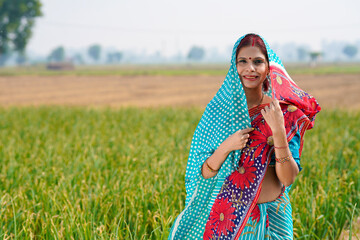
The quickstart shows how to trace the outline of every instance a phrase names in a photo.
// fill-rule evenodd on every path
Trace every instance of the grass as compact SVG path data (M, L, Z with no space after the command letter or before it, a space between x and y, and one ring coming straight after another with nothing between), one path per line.
M24 108L0 108L0 238L31 239L166 239L173 221L183 208L185 199L184 176L191 138L202 112L199 108L171 108L144 109L136 108L108 109L90 109L71 107L28 107ZM350 223L359 216L360 190L359 171L360 135L359 122L360 112L334 111L323 110L318 116L315 128L307 133L301 162L303 169L293 186L292 199L295 235L296 239L335 239L339 237L342 230L350 228Z
M350 112L338 110L324 111L319 114L315 128L309 132L304 145L304 151L302 157L305 166L303 172L295 183L292 195L292 200L295 204L294 210L294 215L296 231L296 239L335 239L340 236L343 227L349 227L351 223L357 219L351 214L354 212L355 216L359 216L360 193L360 183L359 179L360 173L359 167L360 161L360 132L358 127L360 114L359 112Z
M201 75L210 76L225 76L228 70L229 66L228 64L181 64L177 65L120 65L116 66L112 65L106 66L78 66L73 70L63 70L61 71L47 70L44 65L24 67L10 67L0 68L0 76L25 76L29 75L48 76L57 76L61 75L78 76L108 76L112 75L121 76L154 76L158 75L165 76L197 76ZM305 64L291 64L287 65L288 74L313 74L317 75L332 74L360 74L360 64L354 64L325 64L314 67L310 67Z

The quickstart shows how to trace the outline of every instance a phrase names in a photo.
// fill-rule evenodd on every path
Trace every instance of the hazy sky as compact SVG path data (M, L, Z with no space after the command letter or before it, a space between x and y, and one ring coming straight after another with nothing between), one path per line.
M263 36L270 44L291 42L308 44L315 50L319 50L321 41L343 40L349 42L360 40L360 0L303 0L299 1L283 0L278 1L260 0L223 0L183 0L179 1L165 0L43 0L43 16L37 19L32 38L27 49L40 54L47 54L55 47L62 45L66 48L85 48L91 44L98 43L107 47L114 47L120 50L130 49L149 52L161 51L166 55L182 52L187 52L192 45L197 45L205 47L216 47L223 49L231 45L242 35L249 32L254 32Z

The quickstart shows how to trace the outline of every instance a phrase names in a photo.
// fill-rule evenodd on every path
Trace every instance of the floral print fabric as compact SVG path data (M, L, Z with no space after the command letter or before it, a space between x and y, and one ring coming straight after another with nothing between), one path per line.
M244 36L237 40L234 46L231 58L231 65L223 83L213 99L209 102L195 131L192 141L186 170L185 181L186 192L185 207L175 220L170 232L169 239L203 239L205 227L208 222L214 204L221 190L225 189L224 185L231 183L242 189L245 199L241 200L235 210L229 216L236 215L237 219L229 219L239 221L239 216L235 213L241 213L241 224L245 224L256 204L256 195L259 194L260 180L266 169L266 159L260 157L268 147L264 144L255 149L258 155L256 163L252 164L249 154L254 155L253 153L238 150L230 153L216 176L209 179L204 179L201 174L201 167L204 162L218 147L225 139L238 130L251 127L251 121L245 95L236 67L236 48ZM302 124L299 130L302 134L306 129L311 128L315 115L320 109L314 98L300 90L288 75L280 60L263 38L267 50L270 66L270 88L266 94L287 102L287 95L293 105L303 112L303 120L311 124ZM220 234L228 236L229 228L235 232L242 232L237 230L239 222L234 226L228 221L226 227L214 228L213 233L209 230L210 235ZM224 204L225 198L229 203L235 195L240 193L238 189L233 193L222 192L223 196L218 202ZM231 182L229 178L236 171L245 173L244 182L238 181L233 175ZM274 80L278 82L273 85ZM259 136L264 133L262 130ZM298 94L293 94L296 90Z
M259 219L258 208L256 204L258 198L261 190L261 184L269 163L271 159L271 155L274 149L271 130L263 118L260 112L266 105L265 104L250 110L250 116L252 120L252 127L255 129L250 134L249 140L242 153L238 168L226 179L212 207L209 218L205 227L204 239L238 239L244 228L249 218L255 219ZM297 132L299 128L306 129L304 125L308 124L308 121L301 121L304 114L298 109L293 108L293 106L282 102L281 107L284 115L285 127L289 142L294 135L293 132ZM220 211L224 208L218 206L225 201L227 202L227 209L231 209L231 216ZM222 221L215 223L211 218L215 214L223 216ZM227 228L219 230L226 222Z

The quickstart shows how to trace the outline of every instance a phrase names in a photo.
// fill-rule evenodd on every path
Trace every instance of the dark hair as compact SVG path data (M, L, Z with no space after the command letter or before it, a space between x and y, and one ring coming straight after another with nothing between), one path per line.
M242 39L237 47L236 52L236 59L241 48L249 46L254 46L260 49L260 50L264 55L269 66L269 61L267 52L266 47L263 41L260 36L259 36L255 34L251 33L249 34L248 34ZM269 82L266 78L263 84L263 88L265 92L268 91L269 87Z

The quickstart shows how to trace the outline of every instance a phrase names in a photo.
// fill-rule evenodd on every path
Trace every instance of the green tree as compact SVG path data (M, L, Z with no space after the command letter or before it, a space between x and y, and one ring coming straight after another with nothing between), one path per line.
M199 60L201 60L204 56L205 52L203 48L195 46L193 46L190 50L188 54L188 59Z
M101 53L101 46L97 44L95 44L91 46L88 49L88 53L90 57L96 61L99 61Z
M107 58L107 62L110 63L119 63L121 61L123 54L120 52L111 52L113 53L108 53Z
M64 47L60 46L56 48L50 53L49 57L48 55L48 60L51 61L60 62L64 61L65 57L65 51Z
M358 50L356 46L352 45L346 45L343 50L343 53L347 55L349 58L353 58L357 53Z
M317 63L322 55L322 52L318 52L314 51L313 52L309 52L309 55L311 59L311 61L310 65L313 67L314 67L318 64Z
M19 52L20 55L24 55L25 49L28 42L31 36L35 18L42 15L41 10L41 5L40 0L0 0L0 65L3 65L7 59L11 50Z
M24 54L19 54L16 59L16 61L18 65L22 65L26 63L27 61L27 56Z
M305 61L306 58L308 53L306 49L303 47L299 47L297 50L298 60L301 61Z

